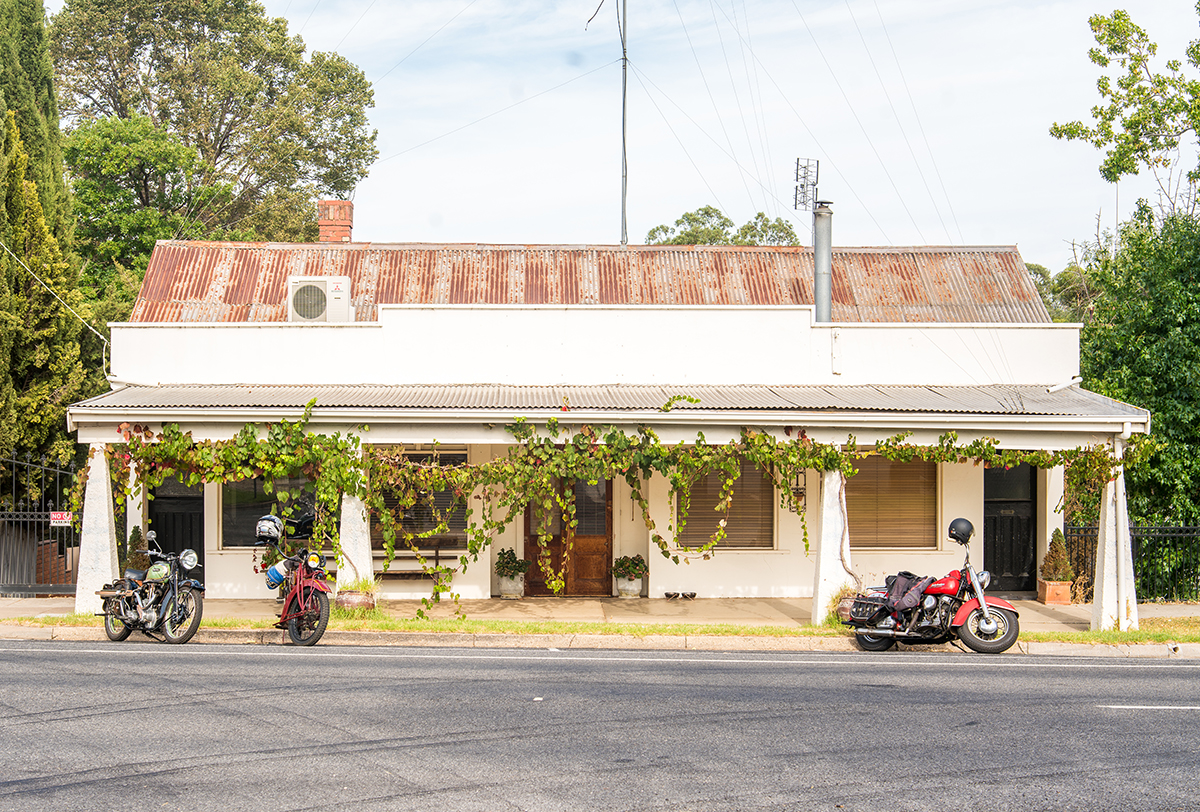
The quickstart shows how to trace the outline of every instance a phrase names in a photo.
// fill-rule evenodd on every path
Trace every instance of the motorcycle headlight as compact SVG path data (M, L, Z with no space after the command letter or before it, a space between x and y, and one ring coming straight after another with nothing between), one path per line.
M184 570L192 570L198 563L198 555L193 549L185 549L180 556L180 564Z
M313 552L308 555L307 563L310 569L319 569L324 567L325 563L325 557L317 553Z
M985 570L978 573L978 577L981 587L986 590L989 587L991 579L990 572Z

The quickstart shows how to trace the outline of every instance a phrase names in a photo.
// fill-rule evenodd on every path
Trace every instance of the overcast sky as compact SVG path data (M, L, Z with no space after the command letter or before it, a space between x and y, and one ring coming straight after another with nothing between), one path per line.
M1025 259L1059 270L1071 259L1071 243L1090 239L1118 215L1116 190L1097 175L1100 154L1087 144L1055 141L1046 131L1052 122L1084 118L1097 100L1088 16L1114 7L1073 0L631 0L628 9L628 241L642 243L649 229L703 205L716 205L740 225L759 211L793 220L802 242L811 242L811 214L792 210L796 158L820 159L820 197L833 201L836 245L1018 245ZM621 54L615 0L606 0L589 26L599 0L266 0L268 15L285 17L311 50L336 50L361 67L374 86L380 159L355 193L355 241L611 244L620 242ZM1191 0L1125 4L1167 57L1181 56L1188 40L1200 38ZM1121 183L1118 212L1127 217L1137 197L1153 194L1150 178Z

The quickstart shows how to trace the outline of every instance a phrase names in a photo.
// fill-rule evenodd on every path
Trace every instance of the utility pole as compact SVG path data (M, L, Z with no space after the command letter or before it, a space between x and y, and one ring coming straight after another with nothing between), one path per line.
M628 242L627 231L627 186L628 170L626 148L627 111L627 72L628 68L627 45L627 0L621 3L621 22L620 31L622 50L622 142L621 146L622 170L621 211L621 245L626 246Z

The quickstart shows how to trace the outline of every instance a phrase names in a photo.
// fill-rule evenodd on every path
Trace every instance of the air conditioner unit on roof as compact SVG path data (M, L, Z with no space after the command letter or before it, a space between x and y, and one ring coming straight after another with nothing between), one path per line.
M350 322L354 320L354 310L351 304L351 279L345 276L304 277L294 276L288 278L288 317L290 322L308 323L327 322Z

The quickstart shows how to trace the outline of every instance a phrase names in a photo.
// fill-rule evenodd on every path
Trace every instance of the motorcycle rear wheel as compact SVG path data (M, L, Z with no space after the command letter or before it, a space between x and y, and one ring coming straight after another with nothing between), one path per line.
M886 651L895 646L896 642L894 638L886 637L879 637L863 634L857 634L855 638L857 645L865 651L874 652L881 652Z
M1016 614L1008 610L989 606L989 610L998 624L996 632L991 635L983 635L978 631L979 624L983 617L982 610L977 607L968 616L965 621L958 629L958 636L963 643L973 650L980 653L998 654L1007 650L1016 642L1019 632L1019 623Z
M163 607L164 614L161 629L166 640L174 644L182 644L188 642L198 630L203 612L203 598L192 589L183 589ZM176 620L175 615L178 610L180 617Z
M326 629L328 623L330 610L328 596L322 591L309 587L302 589L297 599L307 606L307 611L300 615L289 619L287 625L289 638L295 646L311 646L317 643ZM299 608L289 605L284 614L299 610Z
M110 641L117 642L123 641L129 637L132 631L131 627L127 625L115 615L116 607L106 602L105 606L104 627L106 635Z

